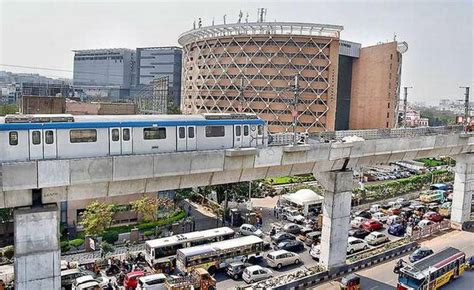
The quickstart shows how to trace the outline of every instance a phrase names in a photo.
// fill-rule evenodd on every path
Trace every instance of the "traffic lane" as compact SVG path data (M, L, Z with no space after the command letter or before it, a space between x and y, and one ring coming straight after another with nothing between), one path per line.
M357 272L357 273L361 278L361 282L363 289L370 289L375 290L386 289L386 284L392 289L396 287L398 276L392 272L396 262L401 258L408 262L408 254L385 263ZM474 233L463 231L450 231L450 232L436 236L435 238L421 242L421 246L428 247L432 249L436 252L448 246L451 246L459 249L465 252L468 257L474 255ZM337 282L332 281L313 288L314 289L321 290L338 289ZM473 285L472 274L469 274L468 279L464 276L457 280L467 280L466 282L456 282L462 284ZM451 284L450 284L444 289L450 289ZM452 288L455 289L465 289L463 288ZM467 289L472 289L472 287L468 287Z

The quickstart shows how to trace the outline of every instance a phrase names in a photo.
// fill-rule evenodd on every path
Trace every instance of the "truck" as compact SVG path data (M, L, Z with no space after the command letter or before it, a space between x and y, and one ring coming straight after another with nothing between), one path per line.
M167 290L189 290L193 289L208 290L216 290L216 280L210 275L208 271L202 268L195 268L189 275L182 277L177 277L168 279L164 282Z

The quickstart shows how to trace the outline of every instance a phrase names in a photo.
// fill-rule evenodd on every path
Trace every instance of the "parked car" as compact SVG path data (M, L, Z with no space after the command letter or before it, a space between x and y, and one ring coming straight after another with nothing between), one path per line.
M277 251L271 252L267 254L266 259L268 265L273 268L277 268L279 269L283 266L289 265L292 264L298 264L302 261L299 255L293 252L288 251L284 250L279 250Z
M360 212L356 212L356 216L358 217L362 217L368 219L372 218L372 216L370 212L366 211L358 211Z
M347 253L352 254L355 252L362 250L368 249L369 248L367 243L365 240L357 238L351 237L349 237L348 240Z
M300 232L301 229L300 226L294 223L288 223L284 225L283 230L288 233L295 234L301 233Z
M134 271L129 273L125 275L124 285L125 289L129 289L130 288L134 289L137 288L138 284L138 280L139 278L144 276L146 274L142 271Z
M433 250L430 249L425 247L421 247L413 252L409 257L409 261L413 263L422 259L434 253Z
M363 223L368 220L367 219L367 218L362 217L358 216L354 218L351 222L351 227L355 228L359 228L362 224Z
M287 209L283 215L283 219L285 219L291 222L298 223L303 223L305 219L303 215L301 215L299 211L295 209Z
M293 235L285 232L279 232L272 236L271 235L271 239L274 244L277 244L285 240L294 240L297 238Z
M377 231L383 228L383 224L380 222L376 220L370 219L372 220L368 220L363 223L362 222L361 228L362 228L366 230L371 232L373 231Z
M423 215L423 219L431 220L431 221L435 222L439 222L443 220L445 218L437 212L431 211L429 212L428 212Z
M299 240L285 240L277 244L275 250L279 250L279 249L296 252L300 252L300 251L304 250L304 243Z
M388 229L388 233L395 236L402 236L405 234L406 230L404 226L400 224L396 223L392 223L389 227Z
M387 221L387 225L390 225L395 223L400 224L403 222L403 218L401 216L397 215L392 215L388 217Z
M273 276L273 272L270 269L266 268L256 265L248 267L243 271L242 277L244 281L250 284L259 281L267 279Z
M388 218L389 217L385 214L381 212L377 212L372 215L372 219L376 220L382 223L386 223Z
M424 228L426 227L434 224L434 222L430 220L422 219L424 220L422 220L419 222L418 222L417 226L423 229Z
M352 229L350 230L349 231L349 236L351 236L357 238L364 239L367 235L371 234L369 233L371 232L365 229Z
M167 289L165 283L165 282L168 277L168 276L162 273L158 273L160 274L154 274L141 277L138 280L138 285L137 290L165 290Z
M308 233L299 240L302 240L306 245L310 246L320 241L321 235L321 231L314 231Z
M259 229L254 226L255 225L247 224L242 224L239 229L240 233L245 236L252 235L259 236L257 237L261 237L263 236L263 232Z
M423 205L416 205L412 208L414 208L414 214L418 216L422 216L423 214L427 212L427 208Z
M236 280L240 278L246 268L252 266L251 264L242 262L232 262L226 267L226 271L227 275L231 277Z
M378 245L389 241L389 238L383 233L377 231L373 231L367 236L366 236L364 240L370 245Z
M380 211L381 209L381 205L379 204L375 204L371 206L370 209L371 214L372 212L372 216L373 218L373 214Z

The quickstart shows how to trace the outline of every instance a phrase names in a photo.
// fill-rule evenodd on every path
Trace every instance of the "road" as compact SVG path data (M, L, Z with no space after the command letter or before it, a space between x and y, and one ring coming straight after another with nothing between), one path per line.
M393 274L393 269L398 258L397 259L357 272L357 273L361 278L362 289L376 290L395 289L397 282L397 275ZM452 231L421 243L421 245L431 248L436 252L442 249L448 245L459 249L465 252L468 257L474 255L474 233L471 232ZM443 287L442 289L455 289L464 290L473 289L474 279L474 271L466 272L462 277ZM337 282L332 281L314 288L316 290L332 290L339 289ZM408 255L400 257L407 261L408 259Z

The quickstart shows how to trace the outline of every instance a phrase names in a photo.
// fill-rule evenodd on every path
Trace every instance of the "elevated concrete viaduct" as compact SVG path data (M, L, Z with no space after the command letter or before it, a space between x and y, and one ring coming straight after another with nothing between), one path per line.
M328 269L345 263L351 198L352 169L364 165L386 164L391 162L416 159L423 157L455 156L457 161L454 190L452 220L460 224L469 218L471 198L474 187L474 153L474 136L462 133L421 136L369 140L346 143L339 142L260 148L122 156L113 156L92 158L3 163L0 170L0 208L11 207L29 207L39 201L43 204L54 204L60 201L96 198L109 196L151 192L253 180L279 176L313 173L326 190L323 206L323 224L321 254L321 261ZM29 248L22 250L20 244L15 243L15 249L23 256L15 258L18 289L33 289L39 280L56 285L55 275L51 276L49 269L32 269L25 266L27 255L34 255L32 248L53 254L46 257L36 257L48 263L54 263L54 273L58 273L60 265L55 255L59 250L59 240L58 229L42 223L32 223L40 216L35 208L21 210L21 214L15 214L15 224L31 228L28 223L40 231L44 228L58 242L44 244L45 237L33 236L28 242ZM40 220L50 218L54 225L58 224L57 207L52 207L41 214ZM15 237L21 234L20 227L15 226ZM55 286L50 289L60 289Z

